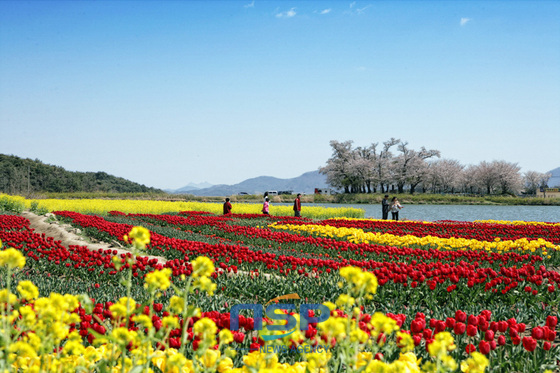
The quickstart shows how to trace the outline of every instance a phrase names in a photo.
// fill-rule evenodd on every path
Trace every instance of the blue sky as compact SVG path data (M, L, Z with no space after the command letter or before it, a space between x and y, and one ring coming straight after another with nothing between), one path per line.
M395 137L408 141L412 148L440 149L443 158L457 159L465 165L494 160L517 162L523 170L547 171L560 166L560 1L258 1L4 1L0 3L0 153L35 159L75 171L103 171L157 188L178 188L190 183L232 184L261 175L290 178L323 166L331 155L330 140L353 140L358 147Z

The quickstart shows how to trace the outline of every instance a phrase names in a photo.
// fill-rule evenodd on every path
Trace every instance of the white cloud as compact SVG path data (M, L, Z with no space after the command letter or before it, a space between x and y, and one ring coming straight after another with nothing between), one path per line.
M330 13L332 9L330 8L326 9L325 9L319 12L319 14L323 15L326 14Z
M372 5L368 5L362 8L356 8L356 13L358 14L360 14Z
M289 18L293 17L297 14L295 10L297 8L291 8L290 10L283 12L277 13L276 16L278 18Z
M356 2L355 1L349 4L349 10L342 12L345 14L354 15L358 14L357 15L361 14L367 9L373 5L369 4L371 5L367 5L361 8L357 8L356 6Z
M461 18L460 23L461 26L464 26L470 21L472 20L469 18Z
M253 8L255 4L255 1L254 0L250 3L243 6L246 8Z

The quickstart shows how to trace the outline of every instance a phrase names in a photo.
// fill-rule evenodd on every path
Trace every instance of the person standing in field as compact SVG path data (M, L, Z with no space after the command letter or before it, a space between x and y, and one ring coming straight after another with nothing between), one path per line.
M297 217L301 217L301 195L302 194L298 193L296 198L294 201L293 209L294 211L294 216Z
M269 198L267 197L266 196L263 204L263 208L262 210L263 214L269 215Z
M388 199L389 197L389 195L385 195L382 201L382 218L383 220L387 220L390 206L390 203Z
M397 198L398 197L393 197L390 208L390 210L392 214L392 218L393 220L398 221L399 210L403 208L403 207L399 202Z
M230 198L226 198L225 203L223 205L223 213L224 215L231 214L232 208L232 206L230 202Z

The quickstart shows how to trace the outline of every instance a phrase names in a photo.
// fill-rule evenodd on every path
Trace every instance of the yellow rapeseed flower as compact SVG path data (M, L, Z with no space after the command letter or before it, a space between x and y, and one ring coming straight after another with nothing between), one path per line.
M4 266L10 269L19 268L23 268L26 262L25 258L18 250L11 248L5 249L7 250L0 251L0 266Z
M151 317L147 315L143 314L141 314L133 316L133 321L138 324L141 324L144 328L148 328L149 330L153 326Z
M218 364L218 368L217 369L219 373L223 373L231 371L233 368L233 361L228 357L223 357Z
M428 347L428 351L431 356L435 357L440 358L444 355L446 355L448 351L452 351L456 349L456 345L454 344L454 340L452 336L449 332L441 332L435 335L434 340Z
M193 326L193 330L196 335L202 340L210 340L214 339L216 334L218 330L213 320L209 318L204 317L195 322Z
M135 311L136 307L136 303L134 299L126 297L121 297L118 302L110 306L109 309L115 315L120 317L124 317L130 315Z
M461 362L461 371L467 373L484 373L487 366L488 368L489 363L488 359L481 353L474 351L469 358Z
M162 324L164 328L168 328L172 329L180 327L179 326L179 321L177 317L173 316L166 316L162 318Z
M201 256L198 257L191 263L193 268L193 272L191 276L194 278L205 276L207 277L212 275L215 269L214 264L211 259Z
M151 289L164 290L168 289L170 285L170 277L173 271L169 268L165 268L161 270L156 270L152 272L147 274L145 278L145 283L144 287L147 289Z
M112 330L111 335L120 345L126 345L131 342L135 341L135 340L137 336L137 332L129 329L125 327L119 327Z
M220 351L209 348L205 350L203 354L200 358L200 360L202 364L206 369L210 369L215 367L220 357Z
M150 241L150 231L147 229L143 227L139 226L134 226L128 235L130 239L131 239L134 246L139 249L143 249Z
M414 350L414 342L410 334L399 331L398 330L396 334L397 336L398 346L401 350L401 352L405 353L410 352Z
M220 343L227 344L231 343L233 340L233 335L230 330L226 329L222 329L219 333L218 335L219 337Z
M193 284L193 288L198 289L204 291L209 294L208 295L212 296L217 287L218 286L214 283L212 281L209 277L205 276L201 276L196 278Z
M319 372L320 369L326 368L327 365L332 355L330 352L312 352L314 353L309 353L305 355L305 357L308 363L308 367L309 371L314 372Z
M0 289L0 303L6 303L14 305L17 301L17 297L6 289L2 289L1 291Z
M372 317L370 321L372 328L372 335L375 337L379 336L379 334L384 333L385 335L389 335L399 330L399 326L395 320L377 311Z
M347 294L342 293L344 294L340 294L335 303L338 307L343 308L348 308L352 307L355 303L355 299Z
M184 299L178 296L174 295L170 298L170 302L169 307L171 311L177 314L182 314L182 313L184 309Z
M21 325L28 329L32 329L36 322L36 316L35 312L31 306L27 305L20 307L19 311L21 316Z
M347 335L346 331L347 329L347 324L348 320L344 318L338 317L331 317L325 321L318 324L318 328L322 331L322 333L330 337L334 337L338 341L345 339Z
M39 294L38 288L30 281L26 280L22 281L20 281L17 287L17 289L22 299L31 300L33 300L37 298Z

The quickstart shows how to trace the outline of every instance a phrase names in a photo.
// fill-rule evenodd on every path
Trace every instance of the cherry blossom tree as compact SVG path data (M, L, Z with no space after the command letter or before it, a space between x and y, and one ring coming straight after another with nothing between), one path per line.
M546 187L549 179L550 179L551 175L550 173L540 173L536 171L527 171L523 176L523 185L525 189L525 193L532 195L536 195L537 190L542 187Z
M441 159L429 163L428 172L426 183L431 191L437 193L453 193L461 187L461 179L465 166L460 164L460 162L456 160L446 159Z
M426 160L433 157L440 157L440 151L436 150L427 150L424 146L418 151L408 148L408 142L399 142L397 149L400 153L400 154L394 158L392 165L393 179L396 182L399 193L404 193L404 185L410 185L410 191L411 195L415 192L415 188L426 178L428 171Z
M352 182L352 167L351 162L353 157L352 152L352 147L353 141L339 142L333 139L330 143L333 152L331 157L327 162L326 166L319 169L319 172L327 176L327 183L333 187L339 189L343 189L345 193L350 193L350 189Z

